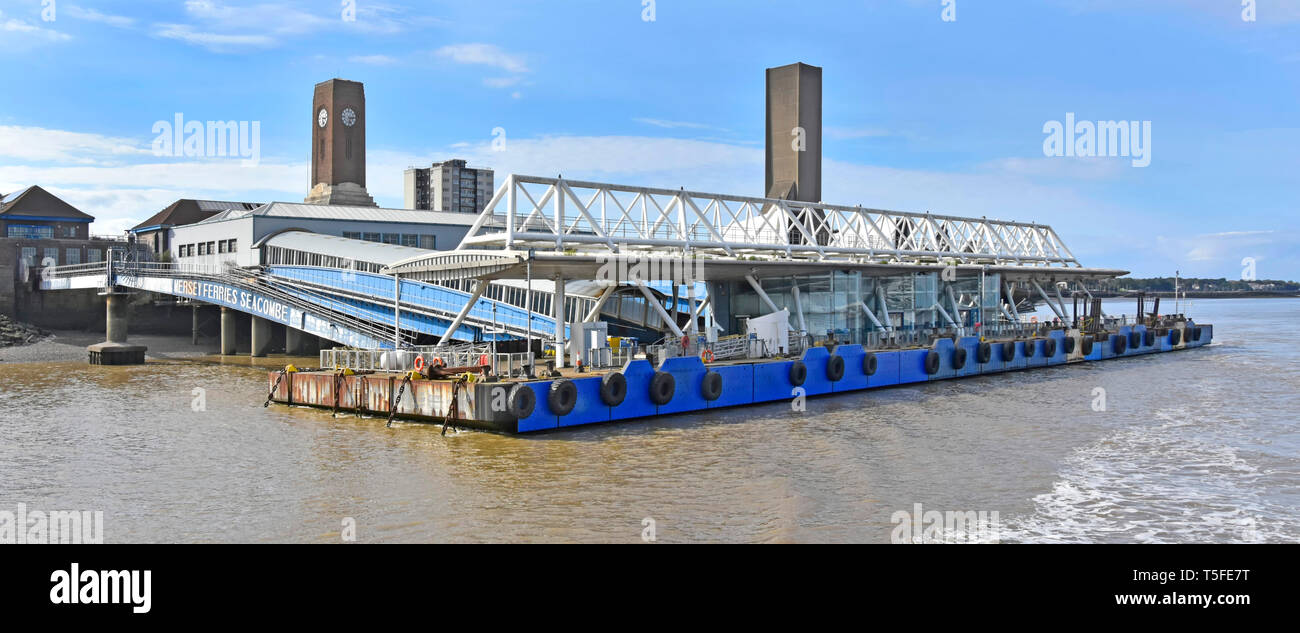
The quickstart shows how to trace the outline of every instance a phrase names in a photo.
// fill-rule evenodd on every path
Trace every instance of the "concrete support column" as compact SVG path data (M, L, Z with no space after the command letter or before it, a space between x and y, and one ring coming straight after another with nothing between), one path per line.
M106 341L112 343L125 343L128 337L129 317L129 296L122 294L107 294L106 299Z
M265 319L254 316L251 319L251 356L256 357L265 357L268 353L270 348L272 337L272 323Z
M555 328L556 369L566 367L566 334L565 290L563 277L557 275L555 279L555 289L553 301Z
M197 304L191 305L192 311L192 345L197 345L198 343L200 325L199 318L199 308Z
M220 321L221 343L221 355L233 355L236 353L237 331L237 316L235 311L225 307L221 307Z
M286 354L292 356L300 356L307 354L307 346L306 335L301 331L290 326L285 326Z

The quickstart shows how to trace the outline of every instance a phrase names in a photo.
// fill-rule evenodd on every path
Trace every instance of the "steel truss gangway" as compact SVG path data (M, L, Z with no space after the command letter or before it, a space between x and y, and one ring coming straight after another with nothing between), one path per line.
M784 200L517 175L509 175L494 194L458 249L548 250L574 252L672 251L681 255L907 264L945 263L1031 266L1082 267L1050 225Z

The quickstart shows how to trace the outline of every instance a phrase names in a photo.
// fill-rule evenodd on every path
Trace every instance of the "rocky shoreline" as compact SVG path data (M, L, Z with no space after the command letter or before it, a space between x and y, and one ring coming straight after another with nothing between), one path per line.
M16 321L5 315L0 315L0 348L32 344L47 338L52 333L37 327Z

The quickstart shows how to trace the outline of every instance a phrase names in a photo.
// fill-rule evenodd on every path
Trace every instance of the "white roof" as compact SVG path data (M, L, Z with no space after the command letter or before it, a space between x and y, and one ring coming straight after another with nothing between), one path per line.
M432 253L433 251L411 247L359 240L303 231L287 231L271 237L264 242L262 246L272 246L306 252L318 253L357 261L382 265L388 265L404 259Z
M262 205L252 210L230 209L223 211L200 223L208 223L251 216L374 222L390 222L397 223L472 226L478 218L477 214L448 212L333 205L317 205L294 203L274 202Z

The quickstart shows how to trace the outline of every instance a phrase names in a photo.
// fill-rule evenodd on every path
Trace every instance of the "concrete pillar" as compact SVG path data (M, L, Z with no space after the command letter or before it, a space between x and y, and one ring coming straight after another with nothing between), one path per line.
M562 276L557 276L555 280L555 289L553 301L555 328L556 368L562 368L566 366L566 338L565 333L566 325L565 321L566 317L564 306L565 302L565 295L564 280Z
M113 343L125 343L128 337L129 315L129 295L121 294L107 294L106 299L106 341Z
M266 357L270 349L272 338L272 323L265 319L254 316L251 319L251 356L256 357Z
M293 356L300 356L307 354L307 341L308 335L290 326L285 326L286 339L286 354Z
M235 311L225 307L221 307L220 323L221 339L221 355L233 355L236 353L237 331L237 315Z

